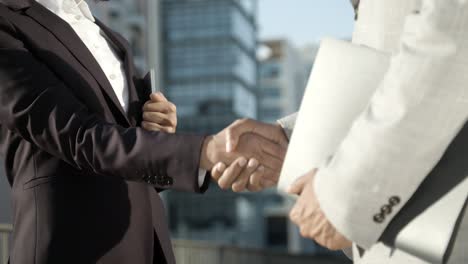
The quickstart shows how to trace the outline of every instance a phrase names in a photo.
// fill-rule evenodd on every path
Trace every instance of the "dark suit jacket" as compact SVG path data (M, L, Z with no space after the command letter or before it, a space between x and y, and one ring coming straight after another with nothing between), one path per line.
M135 75L131 52L125 40L98 22L105 32L119 49L126 68L130 99L130 107L128 114L124 112L109 82L93 56L68 24L33 0L0 0L0 154L4 158L7 175L12 187L14 229L11 256L11 264L54 263L110 263L173 263L174 259L162 202L156 190L171 189L199 192L206 188L198 187L198 168L203 137L149 132L139 128L142 105L151 93Z

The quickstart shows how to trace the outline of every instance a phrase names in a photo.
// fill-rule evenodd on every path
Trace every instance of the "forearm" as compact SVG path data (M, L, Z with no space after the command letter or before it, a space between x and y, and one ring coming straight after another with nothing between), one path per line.
M0 17L0 119L2 124L17 133L37 147L81 170L91 171L97 175L110 175L136 181L146 181L156 186L164 188L175 186L179 189L190 190L198 190L197 176L203 137L174 135L147 132L139 128L125 128L105 121L90 111L61 80L27 50L15 35L14 28ZM168 178L172 178L172 184L168 185Z
M466 3L453 0L426 0L420 14L414 14L408 17L401 43L401 50L392 60L390 68L367 109L357 120L329 165L321 170L317 177L315 187L322 208L336 228L350 239L367 248L377 241L388 224L413 194L441 157L450 143L464 124L468 115L468 92L464 84L468 82L465 67L468 63L468 48L464 40L468 36L467 27L468 8ZM374 219L393 196L399 198L401 202L384 215L383 219Z

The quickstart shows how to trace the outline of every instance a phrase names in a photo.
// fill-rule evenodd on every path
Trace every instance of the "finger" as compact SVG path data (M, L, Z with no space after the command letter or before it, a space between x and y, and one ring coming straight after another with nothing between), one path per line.
M283 164L284 161L280 159L267 153L263 152L264 153L260 153L260 155L256 156L259 162L267 168L271 170L279 173L281 171Z
M175 128L173 127L163 126L155 123L144 121L142 123L142 128L149 131L157 131L169 133L173 133L175 132Z
M304 175L296 180L287 190L287 193L300 195L302 192L307 183L309 182L310 178L308 175Z
M297 225L301 224L300 223L300 218L302 210L301 206L297 201L296 203L291 210L289 214L289 217L292 222Z
M317 243L321 244L318 241L317 237L319 234L316 227L311 226L307 223L302 223L300 229L301 236L305 238L314 239Z
M239 139L243 134L251 132L255 129L254 123L252 120L246 119L242 119L236 121L230 126L226 129L226 150L227 152L231 152L235 150L238 144L239 140Z
M276 185L279 180L280 175L280 171L273 170L269 168L265 168L265 172L262 179L264 183L270 182Z
M264 179L262 184L265 189L270 188L277 186L278 182L277 181L267 180L269 179Z
M218 183L221 189L229 189L232 185L232 184L239 176L247 164L247 160L243 157L240 157L234 161L225 171L219 180Z
M245 190L249 181L249 177L257 170L259 166L259 162L255 159L250 159L247 165L247 166L242 172L238 179L233 183L232 188L234 192L241 192Z
M143 107L143 111L146 112L154 112L169 113L173 113L177 112L177 108L176 107L173 103L169 102L156 102L148 101Z
M144 121L142 123L142 128L146 129L144 130L153 131L161 131L162 126L159 125L155 123Z
M177 118L175 114L167 114L156 112L144 112L143 115L143 120L147 122L155 123L163 126L167 126L176 127L177 125Z
M263 189L263 185L262 185L265 172L265 167L262 165L258 168L257 173L252 174L249 180L249 184L252 186L262 189Z
M277 185L279 174L274 172L267 168L263 167L261 168L263 169L257 169L257 171L251 175L249 183L248 188L251 191L258 191L273 187ZM273 176L275 174L278 176ZM272 180L272 179L276 179L277 180Z
M144 112L143 115L143 120L149 122L160 124L168 119L169 119L168 114L166 114L159 112Z
M160 131L172 133L175 132L176 128L177 127L170 124L166 124L169 122L163 122L160 124L153 122L143 121L140 126L149 131Z
M279 172L276 172L270 169L263 166L262 165L262 169L251 175L249 183L250 185L262 190L268 188L270 188L277 185L279 177Z
M150 96L151 101L158 102L168 102L167 98L160 92L155 92L157 93L152 93Z
M256 186L251 184L250 181L249 181L247 185L247 190L251 192L258 192L263 190L263 187L261 186ZM257 170L257 171L253 173L255 174L260 173L262 173Z
M286 155L287 149L287 148L279 144L274 142L267 139L261 139L261 145L262 151L278 159L279 160L283 161Z
M333 250L334 244L333 246L334 241L332 241L333 239L333 234L331 234L331 230L330 227L325 219L321 219L320 221L312 223L314 224L309 227L309 237L313 238L316 242L322 246L327 248Z
M217 183L226 169L226 165L224 163L220 162L215 165L212 170L211 173L212 178L213 178Z

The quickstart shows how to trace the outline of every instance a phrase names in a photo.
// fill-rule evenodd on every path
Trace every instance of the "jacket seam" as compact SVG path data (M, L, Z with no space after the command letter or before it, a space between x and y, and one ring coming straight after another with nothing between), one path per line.
M38 215L37 196L37 190L38 189L34 188L34 195L35 213L35 227L36 225L35 231L35 235L34 254L34 263L38 263L37 259L38 253L37 255L38 236ZM35 179L38 174L37 175L37 170L36 155L33 155L34 174L34 177Z

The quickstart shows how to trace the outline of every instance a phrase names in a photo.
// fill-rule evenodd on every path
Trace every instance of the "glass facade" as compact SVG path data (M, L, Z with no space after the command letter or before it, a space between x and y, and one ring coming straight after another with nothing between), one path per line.
M285 114L283 110L282 103L283 94L284 90L284 85L292 85L288 83L283 83L281 80L285 72L281 70L283 66L279 60L270 59L272 60L265 61L260 64L259 69L260 78L259 105L258 115L259 119L265 122L274 122L280 118Z
M237 0L162 0L162 20L164 92L177 105L179 122L178 131L196 133L217 133L237 119L245 117L257 118L257 96L258 78L256 54L257 44L256 10L257 6L256 0L241 1ZM172 233L175 238L199 240L208 240L230 244L260 247L264 244L262 221L263 223L261 197L253 194L240 195L220 190L214 182L205 195L182 194L173 192L167 194L166 203Z
M179 131L201 133L214 133L219 131L236 119L244 117L256 118L257 114L256 92L257 82L257 64L255 55L257 44L255 14L256 16L256 0L249 0L249 4L236 0L163 0L162 16L164 48L164 91L175 104L179 106Z

